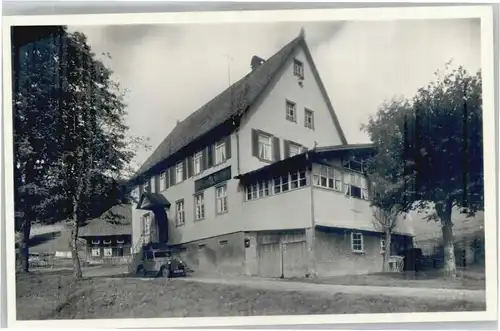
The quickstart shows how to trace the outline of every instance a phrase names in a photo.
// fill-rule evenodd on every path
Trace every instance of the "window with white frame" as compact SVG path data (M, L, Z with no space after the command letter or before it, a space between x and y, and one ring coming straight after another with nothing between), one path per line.
M184 200L180 200L176 202L176 225L179 226L184 225L185 223L185 215L184 204Z
M215 164L219 164L225 162L226 160L226 146L224 141L222 141L217 143L216 142L215 151Z
M260 134L258 138L259 150L259 158L265 160L271 161L272 159L272 137L268 135Z
M195 203L195 220L201 220L205 217L204 200L204 194L202 193L198 194L197 194L194 199Z
M286 101L286 118L288 121L295 122L297 121L296 116L296 104L290 101Z
M289 142L289 157L292 157L301 153L302 153L303 148L301 145Z
M293 68L294 72L294 76L296 76L300 78L304 78L304 72L303 63L300 61L296 59L294 61L294 66Z
M98 244L101 242L98 240L92 240L92 244Z
M323 165L314 165L313 176L314 185L335 190L337 191L341 191L342 173L337 169Z
M116 242L118 244L124 244L124 240L117 239Z
M103 244L107 244L107 245L111 244L111 240L103 240Z
M217 213L224 213L228 211L227 189L227 185L223 185L216 188L216 203Z
M100 255L100 248L93 248L91 253L93 257L99 257Z
M270 186L269 181L265 180L252 184L246 186L246 197L247 201L256 199L268 196L270 195Z
M143 187L143 191L146 192L150 192L150 180L146 180L148 181L144 182Z
M349 196L365 200L368 200L367 179L362 175L357 173L351 172L344 172L344 178L345 194Z
M195 154L193 158L193 169L194 175L201 173L202 169L202 155L203 155L201 151L200 151L196 153Z
M112 248L110 247L106 248L104 248L103 252L105 257L111 257L112 255Z
M184 163L180 162L176 164L176 183L178 183L182 182L184 178L183 168L183 164Z
M313 111L309 110L310 109L305 109L305 118L304 125L305 127L310 129L314 129L314 115Z
M290 189L294 189L306 186L306 174L305 170L301 170L299 171L290 173Z
M274 190L274 194L277 194L288 191L289 189L289 176L288 174L286 175L280 176L273 179Z
M363 234L362 233L358 233L354 232L352 233L351 234L351 248L353 252L363 252L364 250Z
M143 236L149 236L151 233L151 215L148 213L143 215Z
M380 251L381 253L385 253L386 249L386 240L383 238L381 238L380 241Z
M166 172L162 172L160 176L160 191L164 191L167 187L167 174Z

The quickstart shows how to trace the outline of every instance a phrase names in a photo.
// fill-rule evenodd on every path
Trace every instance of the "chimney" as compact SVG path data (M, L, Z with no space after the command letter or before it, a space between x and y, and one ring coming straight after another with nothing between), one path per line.
M253 56L251 60L251 67L252 71L259 67L259 66L265 62L265 60L257 56Z

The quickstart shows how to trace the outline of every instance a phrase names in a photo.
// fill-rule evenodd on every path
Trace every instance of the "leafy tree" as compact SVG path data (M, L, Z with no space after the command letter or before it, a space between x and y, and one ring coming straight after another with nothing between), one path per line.
M60 33L44 41L43 52L35 48L30 54L36 54L24 64L16 66L26 70L19 80L14 105L16 121L16 177L17 191L16 202L27 216L21 225L26 231L26 252L29 238L29 225L36 219L55 222L67 219L71 225L71 246L75 278L82 278L78 249L78 229L89 219L98 216L106 209L127 199L122 184L125 178L132 170L129 166L137 148L145 145L143 138L127 136L128 128L124 122L126 114L124 101L124 92L112 78L112 72L92 53L85 36L80 32L69 33L65 27L60 27ZM37 46L29 42L29 49Z
M399 217L402 213L402 209L399 203L398 198L397 191L393 191L393 185L388 181L379 177L372 176L368 176L371 184L371 204L373 212L373 224L375 229L384 233L385 243L385 250L383 256L383 271L387 273L389 265L389 259L391 254L392 236L394 229L398 225Z
M462 66L452 69L449 62L444 71L435 72L436 80L419 90L412 99L394 99L382 105L375 116L371 117L363 129L368 133L378 152L371 162L371 173L389 181L392 186L392 196L397 197L401 210L408 211L412 209L423 210L434 208L435 212L427 218L441 222L444 250L444 267L445 275L456 277L456 266L454 253L452 211L453 207L458 207L461 211L473 215L484 207L483 174L482 96L480 71L472 76Z
M119 203L122 197L120 186L128 166L135 154L130 147L132 142L127 136L128 127L124 123L126 113L124 99L124 92L112 78L112 73L91 51L85 35L78 32L66 34L61 44L61 63L62 79L61 90L63 111L60 120L60 131L64 134L58 147L61 152L58 174L60 180L61 196L71 214L71 246L74 270L74 277L82 278L81 266L78 254L78 229L88 221L99 208L98 203L108 201Z
M29 254L29 241L32 223L43 220L42 214L46 211L46 206L51 203L52 198L48 191L50 165L58 158L57 151L52 148L57 142L59 138L59 133L55 124L59 116L58 109L59 94L56 88L58 78L53 69L56 62L54 54L57 54L54 40L65 31L51 27L33 27L29 32L23 27L15 27L12 31L13 49L12 50L13 118L15 205L16 212L22 212L22 217L16 217L15 230L22 233L22 239L20 244L22 269L27 272L29 268L28 260Z

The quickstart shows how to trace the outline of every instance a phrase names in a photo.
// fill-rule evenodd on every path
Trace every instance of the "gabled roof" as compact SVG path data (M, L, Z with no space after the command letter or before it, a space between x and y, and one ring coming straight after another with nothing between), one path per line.
M199 109L194 112L184 120L180 122L162 142L136 173L135 178L149 171L157 164L163 161L220 125L243 114L257 99L274 78L287 63L297 47L301 45L304 49L307 57L312 65L313 72L324 95L329 109L334 119L335 125L343 143L347 144L344 134L332 107L313 61L305 40L302 30L300 35L294 39L262 64Z
M123 204L121 205L117 205L111 208L99 217L88 222L84 227L80 228L79 235L80 237L95 236L124 235L131 235L132 205Z
M137 205L137 209L150 210L153 208L158 207L165 207L169 208L171 204L170 203L164 196L164 195L157 193L143 192L141 196Z

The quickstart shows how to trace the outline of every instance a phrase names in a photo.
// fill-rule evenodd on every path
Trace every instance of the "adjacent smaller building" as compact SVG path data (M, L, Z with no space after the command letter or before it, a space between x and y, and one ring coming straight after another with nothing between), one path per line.
M125 264L129 262L132 248L131 239L131 221L132 205L116 205L104 213L98 218L92 220L85 226L80 229L80 237L86 241L85 252L85 261L90 264Z

